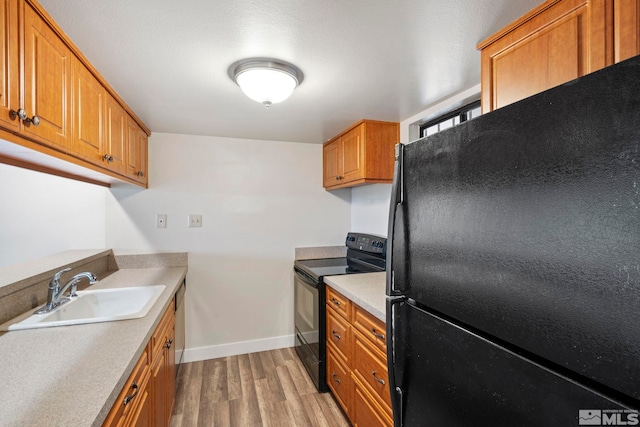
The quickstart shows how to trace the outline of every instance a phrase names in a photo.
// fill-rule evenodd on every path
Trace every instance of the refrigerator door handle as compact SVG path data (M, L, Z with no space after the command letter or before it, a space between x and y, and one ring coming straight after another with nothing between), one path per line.
M386 294L390 296L395 295L400 295L401 292L395 282L402 283L405 277L404 270L404 261L405 257L401 255L399 260L397 259L399 254L404 250L404 214L403 203L404 193L403 172L404 144L397 144L395 147L395 157L394 172L390 205L387 246L387 263Z
M387 363L389 379L389 387L391 394L392 411L394 424L395 427L403 427L404 398L402 387L402 381L404 370L404 365L405 357L403 348L396 348L395 343L395 334L398 332L394 330L395 306L406 301L406 297L387 297L386 303Z

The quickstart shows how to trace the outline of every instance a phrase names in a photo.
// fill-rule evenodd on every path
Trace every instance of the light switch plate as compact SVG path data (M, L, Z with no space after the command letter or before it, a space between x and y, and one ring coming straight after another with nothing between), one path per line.
M188 224L189 228L200 227L202 227L202 215L195 215L193 214L188 216Z

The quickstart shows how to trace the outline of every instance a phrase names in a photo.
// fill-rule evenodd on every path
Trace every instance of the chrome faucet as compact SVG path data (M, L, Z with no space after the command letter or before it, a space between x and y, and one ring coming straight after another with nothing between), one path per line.
M84 272L74 275L64 286L60 287L60 278L62 274L71 270L71 268L69 267L57 272L52 278L49 283L48 290L47 302L44 307L34 312L36 314L41 314L46 313L67 302L72 298L77 296L76 292L78 283L82 278L86 278L89 280L89 284L94 284L98 279L92 272ZM65 298L62 297L69 288L69 296Z

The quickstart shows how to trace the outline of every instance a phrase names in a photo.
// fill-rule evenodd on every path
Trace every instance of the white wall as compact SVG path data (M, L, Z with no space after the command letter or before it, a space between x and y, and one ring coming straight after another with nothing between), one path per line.
M351 222L352 226L352 231L376 234L384 236L387 236L390 199L391 193L391 184L371 184L352 188Z
M36 259L71 249L92 249L105 247L105 212L106 188L6 165L0 163L0 267Z
M341 245L350 226L351 190L327 192L322 187L322 145L154 133L149 142L149 164L150 188L143 191L127 186L112 188L107 201L107 245L117 253L175 251L189 251L187 311L187 357L194 359L292 344L293 324L293 264L295 247ZM187 228L187 214L203 214L203 228ZM167 229L155 229L156 213L168 214Z

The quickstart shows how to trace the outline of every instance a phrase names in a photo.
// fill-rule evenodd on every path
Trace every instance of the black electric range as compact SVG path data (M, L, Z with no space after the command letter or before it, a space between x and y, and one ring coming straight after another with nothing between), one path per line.
M295 278L294 282L295 330L296 334L295 347L298 354L318 390L322 392L329 390L326 383L326 335L325 284L323 278L327 276L386 271L386 238L375 235L359 233L348 233L344 243L347 248L346 257L302 260L296 260L294 264Z

